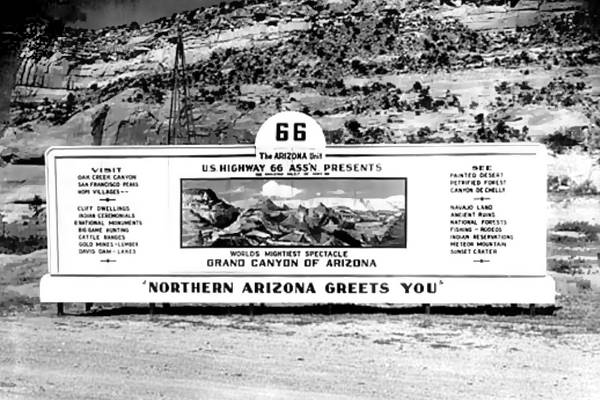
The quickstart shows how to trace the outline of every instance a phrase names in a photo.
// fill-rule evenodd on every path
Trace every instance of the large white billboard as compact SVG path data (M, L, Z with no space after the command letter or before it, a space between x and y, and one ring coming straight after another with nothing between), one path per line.
M279 138L294 141L293 124L282 128L271 121L266 134L262 128L256 146L117 147L53 148L47 152L49 270L40 283L42 302L185 302L208 303L246 302L283 303L554 303L554 282L545 273L546 230L545 207L546 194L545 147L533 144L328 146L310 136L322 137L320 130L304 132L305 144L285 147L285 140L275 140L271 148L264 136L278 129Z

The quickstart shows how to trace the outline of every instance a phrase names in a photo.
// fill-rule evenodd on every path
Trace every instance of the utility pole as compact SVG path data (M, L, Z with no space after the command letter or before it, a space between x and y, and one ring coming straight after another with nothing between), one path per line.
M189 81L187 75L183 39L181 29L178 25L177 30L177 35L175 59L173 73L173 81L168 130L167 144L179 144L192 142L194 134L193 120L191 112L191 105L189 102L189 88L188 90Z

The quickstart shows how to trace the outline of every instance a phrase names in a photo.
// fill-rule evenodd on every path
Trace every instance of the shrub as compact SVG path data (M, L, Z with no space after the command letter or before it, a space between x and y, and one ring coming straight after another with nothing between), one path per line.
M598 190L594 184L588 179L581 183L582 184L575 185L572 189L573 194L578 195L595 195L599 193Z
M31 235L27 238L10 235L5 236L0 236L0 254L27 254L37 250L43 249L47 247L47 242L46 237L37 235Z
M600 233L600 226L591 224L586 221L571 221L569 222L562 222L556 225L554 229L560 231L565 231L576 232L581 233L585 235L588 241L598 241L598 233Z
M571 135L560 132L556 132L549 135L541 141L548 146L552 151L559 154L564 152L567 148L569 149L580 144L580 142Z
M559 176L548 176L547 181L547 192L565 192L570 190L573 184L572 179L568 176L563 175Z
M547 265L548 270L560 273L571 274L582 274L589 270L592 266L585 260L578 257L572 257L568 259L552 259L548 260Z

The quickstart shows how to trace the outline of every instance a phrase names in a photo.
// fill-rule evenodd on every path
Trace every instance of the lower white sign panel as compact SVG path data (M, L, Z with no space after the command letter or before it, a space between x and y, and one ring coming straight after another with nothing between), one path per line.
M251 278L233 277L198 278L182 277L175 278L151 277L97 277L93 278L51 276L45 275L42 280L42 302L128 302L211 303L391 303L467 304L524 303L554 304L554 281L549 277L389 277L385 278L363 277L342 277L330 278L320 277L298 278L258 277Z

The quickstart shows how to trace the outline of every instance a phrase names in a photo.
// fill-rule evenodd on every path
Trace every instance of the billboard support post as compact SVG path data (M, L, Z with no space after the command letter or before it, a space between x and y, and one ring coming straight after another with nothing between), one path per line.
M536 313L536 305L534 304L530 304L529 307L529 314L531 318L535 317Z
M427 304L423 304L423 308L424 312L426 315L430 315L431 313L431 304L425 303Z

